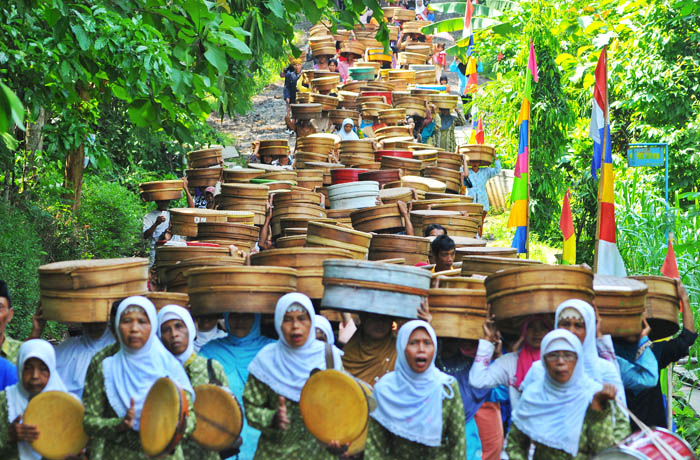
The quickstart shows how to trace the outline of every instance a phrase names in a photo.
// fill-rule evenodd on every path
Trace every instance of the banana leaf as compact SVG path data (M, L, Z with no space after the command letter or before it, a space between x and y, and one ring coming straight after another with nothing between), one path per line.
M445 3L432 3L427 7L431 10L447 14L458 14L463 16L465 13L465 9L466 3L462 2L447 2ZM502 15L503 11L483 5L479 4L474 5L474 11L473 16L490 17L497 17Z
M464 26L464 20L461 16L457 18L453 18L437 22L429 25L422 28L422 32L425 34L433 34L443 32L454 32L463 30ZM503 24L497 20L489 18L475 17L472 21L472 30L481 30L501 24Z

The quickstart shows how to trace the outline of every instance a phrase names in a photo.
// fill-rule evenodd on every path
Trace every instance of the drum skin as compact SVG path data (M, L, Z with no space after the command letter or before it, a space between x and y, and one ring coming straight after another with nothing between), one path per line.
M31 444L33 449L47 459L52 460L61 460L70 455L78 454L88 442L88 438L83 429L84 408L79 400L69 393L57 391L48 391L39 394L30 400L23 416L23 423L30 425L36 425L40 433L39 438ZM60 423L55 422L60 419Z
M195 441L208 449L218 451L229 447L235 443L241 432L243 424L243 415L239 403L233 394L225 388L211 384L203 384L195 387L195 399L194 408L197 419L197 424L192 436Z
M368 400L362 386L351 375L344 372L330 369L314 373L307 381L302 390L300 401L300 409L305 426L318 440L325 444L336 441L341 445L350 444L363 434L368 424L370 410Z
M149 391L141 414L139 434L142 447L148 457L159 457L171 451L181 439L185 427L188 410L188 404L183 390L167 377L162 377L155 382Z

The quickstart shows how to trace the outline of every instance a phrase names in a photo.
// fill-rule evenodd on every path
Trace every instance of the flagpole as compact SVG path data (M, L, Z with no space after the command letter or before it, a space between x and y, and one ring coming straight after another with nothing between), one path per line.
M532 91L531 89L530 100L530 107L529 114L527 140L528 151L527 160L527 181L528 179L527 187L526 233L525 249L526 253L525 257L529 260L530 256L529 234L530 232L530 175L531 177L530 163L529 159L532 153L532 147L530 141L530 130L532 122ZM528 74L532 71L529 69L530 51L530 46L528 46L528 62L526 66L526 78L534 78ZM529 44L532 43L532 37Z
M605 46L603 50L604 55L605 73L605 97L604 120L604 124L602 142L601 165L599 177L597 201L597 212L596 227L595 248L593 272L598 273L599 240L600 238L601 216L601 209L602 189L604 181L605 168L604 166L605 162L607 141L609 118L608 86L607 61L607 49Z

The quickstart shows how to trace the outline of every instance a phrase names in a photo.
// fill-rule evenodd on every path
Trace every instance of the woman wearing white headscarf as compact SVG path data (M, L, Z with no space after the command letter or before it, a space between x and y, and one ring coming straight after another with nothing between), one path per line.
M571 299L561 303L557 308L555 314L555 329L566 329L579 339L582 344L582 352L581 359L586 375L593 380L601 384L611 384L615 386L618 398L625 402L624 388L616 361L612 362L600 357L596 337L597 331L595 311L592 306L583 300ZM612 412L613 423L615 427L615 440L620 441L630 434L629 420L614 406ZM544 364L540 361L533 364L521 386L523 391L534 381L541 380L545 372Z
M374 388L374 396L378 406L371 414L364 460L402 459L463 460L466 455L464 410L458 383L455 378L438 370L435 361L437 339L433 328L426 321L412 320L403 325L399 331L396 343L397 357L395 370L381 378Z
M91 360L96 353L115 342L115 338L105 323L83 323L82 335L68 338L59 344L55 349L57 370L68 390L78 398L82 398L83 389L88 368Z
M188 310L178 305L167 305L158 312L158 328L157 333L166 349L172 353L179 362L183 365L193 387L203 384L214 384L219 386L228 387L227 377L221 364L214 360L208 360L194 352L194 338L197 331L193 320ZM190 438L182 442L183 453L186 459L215 460L219 458L219 453L206 449Z
M56 369L54 348L46 341L39 339L33 339L25 342L19 347L18 366L18 382L8 387L0 393L0 457L4 460L38 460L43 457L31 447L31 443L42 435L34 425L23 424L21 420L30 399L45 391L55 391L68 392Z
M583 347L579 339L569 331L557 328L546 335L541 346L541 361L546 369L525 390L513 415L513 425L509 433L506 451L510 460L525 460L529 458L531 441L535 443L534 459L553 460L586 459L591 458L604 449L615 444L610 400L615 398L616 390L615 385L598 383L587 375Z
M268 459L278 460L319 459L334 457L305 428L299 408L300 392L313 369L327 369L326 356L326 344L316 339L315 330L315 312L309 297L300 293L289 293L280 298L276 306L274 321L279 340L264 347L250 364L249 369L250 374L244 389L243 398L245 414L249 424L261 432L255 456L255 460ZM336 369L341 367L340 356L334 348L333 358Z
M123 299L117 310L115 322L120 349L116 354L105 359L97 372L90 374L86 381L83 397L85 412L83 423L85 431L93 442L102 443L104 447L103 459L127 460L148 458L142 450L138 432L141 413L148 392L155 381L162 377L168 377L185 390L189 409L184 436L186 440L193 431L196 423L193 409L194 391L182 365L163 345L157 337L158 321L155 307L151 301L141 295ZM168 459L183 459L182 449L179 444Z
M343 120L343 121L340 127L336 133L341 137L341 141L354 140L359 140L359 136L354 130L355 125L353 120L351 118L347 118Z

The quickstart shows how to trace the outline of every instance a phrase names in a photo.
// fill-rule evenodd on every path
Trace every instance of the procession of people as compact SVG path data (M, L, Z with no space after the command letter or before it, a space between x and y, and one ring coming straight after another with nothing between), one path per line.
M293 56L283 74L288 138L256 140L245 168L225 168L219 147L190 152L188 173L182 180L142 183L141 196L156 207L143 218L142 235L150 257L60 262L39 268L41 303L29 337L10 337L5 331L14 314L10 287L0 280L0 459L190 459L285 460L314 459L539 460L590 459L607 452L618 453L637 432L663 456L634 458L695 458L668 424L672 395L662 393L661 370L687 355L697 336L690 299L680 279L667 278L665 323L659 322L654 285L627 278L601 280L587 265L575 266L573 287L555 277L567 274L570 267L517 258L515 249L488 245L482 230L491 205L486 183L502 171L494 147L478 142L457 142L455 127L472 119L467 87L453 94L447 84L445 47L422 29L434 15L421 0L410 11L400 5L384 10L391 31L389 49L374 39L377 26L368 19L356 29L332 31L320 23L310 30L307 62ZM71 334L58 343L42 339L47 318L67 324ZM495 284L498 276L517 273L535 269L535 281L520 280L516 288ZM331 391L313 394L312 378L330 385ZM626 301L609 310L605 298L616 295ZM597 284L603 281L625 287L606 291ZM640 295L627 303L632 290Z

